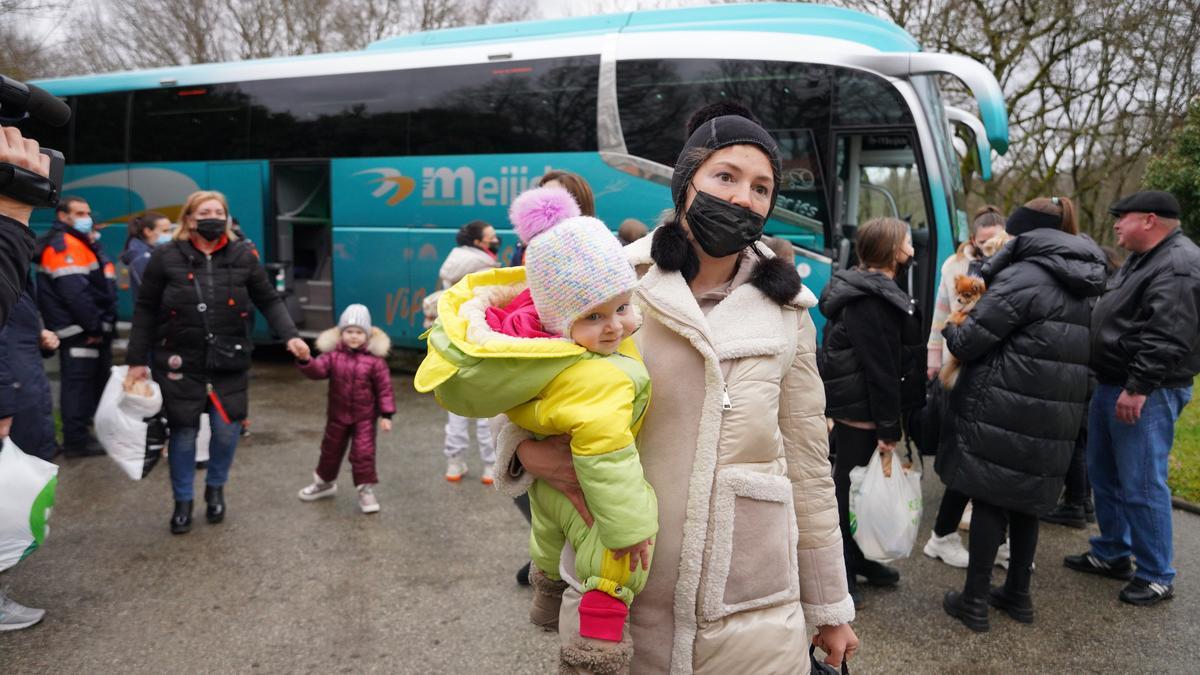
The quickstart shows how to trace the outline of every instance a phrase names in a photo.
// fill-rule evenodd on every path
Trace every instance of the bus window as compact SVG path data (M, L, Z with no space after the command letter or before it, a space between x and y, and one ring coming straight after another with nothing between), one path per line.
M80 96L76 98L72 123L73 137L76 141L73 145L71 154L67 158L68 164L124 163L126 159L126 123L128 94L123 92Z
M502 62L424 69L412 73L409 93L413 96L410 134L411 154L419 155L588 151L597 149L595 121L599 71L599 56L590 56L530 61Z
M584 151L596 149L595 117L599 56L483 64L247 82L239 85L250 103L251 156L257 158L304 158Z
M250 102L250 157L266 159L317 158L355 156L400 156L408 154L408 112L410 108L406 71L381 72L255 81L240 84Z
M839 135L837 160L840 211L843 215L843 225L856 226L874 217L891 217L905 220L916 230L927 229L929 220L924 199L924 190L909 136L905 134L878 134Z
M246 158L249 131L248 106L245 97L236 84L224 84L139 91L134 93L131 148L131 162L223 160Z
M634 60L617 62L618 103L622 130L629 153L671 167L686 139L686 122L691 113L710 103L731 99L748 107L778 141L784 160L777 215L767 226L767 234L798 234L796 224L811 223L817 226L815 249L823 246L822 225L829 220L822 174L822 140L828 138L830 98L828 66L788 62L684 59L678 60Z
M836 96L833 110L834 124L838 126L892 126L913 124L913 117L907 104L897 90L879 76L864 72L840 68L835 70L835 82Z

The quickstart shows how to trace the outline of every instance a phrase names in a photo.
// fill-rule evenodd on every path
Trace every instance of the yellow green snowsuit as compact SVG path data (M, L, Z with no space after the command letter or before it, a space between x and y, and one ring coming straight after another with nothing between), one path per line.
M658 524L657 501L652 488L645 480L634 439L650 399L650 378L631 339L624 340L618 352L608 356L592 353L565 339L505 337L486 328L483 311L490 303L502 304L524 289L524 268L507 268L470 274L439 298L439 319L427 334L428 352L413 383L419 392L433 391L441 405L454 413L478 418L505 412L513 422L540 437L570 433L574 468L595 522L589 529L566 497L542 481L535 481L529 491L532 516L530 550L533 563L549 578L557 580L562 545L569 540L576 553L575 573L587 590L600 590L629 604L645 583L647 572L640 568L630 573L628 556L617 561L610 551L631 546L656 535Z

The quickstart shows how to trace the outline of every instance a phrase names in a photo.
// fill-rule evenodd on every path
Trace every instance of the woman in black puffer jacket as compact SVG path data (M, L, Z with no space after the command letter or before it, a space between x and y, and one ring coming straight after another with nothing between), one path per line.
M1106 276L1104 255L1092 241L1078 235L1073 204L1066 198L1038 198L1015 210L1006 222L1006 230L1017 237L985 264L981 273L989 287L961 326L947 325L943 332L949 349L964 364L957 385L950 395L950 410L939 450L945 485L974 499L967 580L963 592L946 593L944 609L975 631L988 630L988 603L1024 623L1034 620L1029 585L1038 534L1038 515L1052 509L1057 502L1083 416L1089 387L1089 354L1090 298L1102 293ZM1007 520L1011 542L1011 557L1005 586L990 590L990 577L997 550L1004 539Z
M303 361L311 356L252 248L234 237L229 226L227 202L221 193L202 191L188 197L180 217L180 230L174 240L155 249L145 269L135 308L127 355L130 381L147 378L151 357L155 381L160 385L170 428L169 464L175 503L170 530L177 535L191 530L196 440L202 414L208 413L212 432L205 494L208 523L221 523L225 514L223 491L246 414L250 344L247 321L256 305L264 314L272 329L287 342L287 349Z
M833 435L836 446L834 474L849 590L857 605L862 605L855 578L863 575L871 585L893 585L900 579L897 569L866 559L852 537L849 520L850 470L868 464L875 452L891 453L902 436L901 420L904 413L924 403L925 338L915 302L895 281L914 253L908 224L896 219L880 218L865 222L856 233L856 252L861 263L853 269L837 271L822 294L818 308L828 320L819 366L826 393L826 416L834 421Z

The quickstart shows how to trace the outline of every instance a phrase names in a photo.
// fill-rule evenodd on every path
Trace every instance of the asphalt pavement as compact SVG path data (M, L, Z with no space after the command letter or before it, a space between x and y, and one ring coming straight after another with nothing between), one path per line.
M205 524L200 500L192 533L173 537L167 530L172 504L165 462L144 481L132 482L106 457L64 460L49 539L44 548L0 578L20 602L49 610L46 620L32 629L0 634L0 673L550 673L556 670L556 638L526 624L530 590L517 586L513 574L523 562L528 529L511 501L479 483L478 454L471 455L471 474L460 485L445 482L441 446L444 415L430 397L414 394L410 375L394 374L399 409L393 433L379 435L380 514L359 514L347 465L337 498L304 504L295 493L311 479L323 427L326 383L305 381L286 363L259 362L254 369L251 398L252 436L242 441L227 489L228 517L221 525ZM904 575L898 588L865 590L868 606L854 624L863 646L851 669L855 673L1167 673L1200 673L1200 588L1192 582L1200 566L1200 516L1175 511L1177 598L1154 608L1134 608L1116 600L1121 583L1074 573L1061 566L1063 555L1085 551L1087 532L1043 525L1034 578L1035 624L1022 625L993 610L991 632L976 635L942 613L942 593L960 587L965 573L920 555L942 492L931 466L925 484L925 525L913 556L896 564Z

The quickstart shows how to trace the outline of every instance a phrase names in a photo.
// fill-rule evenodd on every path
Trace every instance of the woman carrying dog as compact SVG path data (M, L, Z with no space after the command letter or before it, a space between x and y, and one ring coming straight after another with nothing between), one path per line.
M943 331L949 351L962 362L962 371L950 396L950 411L939 449L946 486L971 498L974 506L967 578L963 591L945 593L944 610L978 633L989 629L988 605L1001 609L1020 622L1033 622L1030 579L1038 535L1038 516L1055 507L1085 409L1088 390L1089 331L1091 308L1088 298L1101 294L1106 276L1104 255L1092 241L1078 235L1074 206L1068 198L1038 198L1015 210L1006 221L1006 231L1016 237L981 267L987 290L961 325L947 325ZM1006 521L1009 529L1011 558L1004 587L990 588L991 573L998 547L1004 541Z
M891 454L902 436L901 413L924 403L924 334L915 302L895 281L914 254L909 224L893 218L875 218L861 225L857 231L855 249L860 265L836 272L823 293L818 308L828 320L820 365L826 396L826 416L833 421L833 440L836 450L834 476L848 585L857 608L863 604L856 580L861 575L870 585L889 586L899 582L899 572L891 567L865 558L851 534L849 518L850 470L868 464L875 452Z
M968 274L972 264L985 257L982 251L984 244L1004 231L1004 216L996 206L986 205L976 211L970 226L971 237L943 262L927 347L927 379L932 382L938 376L943 364L952 360L941 331L952 313L962 309L955 287L958 278ZM963 568L967 566L968 554L957 531L969 502L965 495L946 489L940 503L932 533L923 550L925 555L940 560L953 567ZM933 397L930 404L943 402L945 397ZM933 419L940 420L942 416L940 410ZM929 386L940 387L940 383L934 383Z

